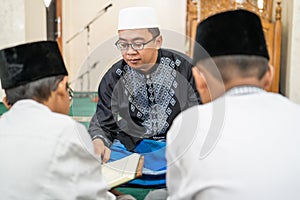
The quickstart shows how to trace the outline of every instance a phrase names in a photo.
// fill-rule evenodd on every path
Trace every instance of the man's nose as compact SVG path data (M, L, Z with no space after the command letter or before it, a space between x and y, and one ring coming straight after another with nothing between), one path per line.
M136 54L137 52L137 50L134 50L132 47L132 45L129 45L127 50L127 54Z

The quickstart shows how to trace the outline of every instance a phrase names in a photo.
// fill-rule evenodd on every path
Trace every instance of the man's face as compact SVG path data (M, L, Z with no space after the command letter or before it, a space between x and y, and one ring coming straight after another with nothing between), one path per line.
M158 52L158 50L161 46L162 40L161 36L156 37L154 38L152 34L147 30L149 29L135 29L131 30L121 30L118 32L119 36L119 42L131 44L134 43L145 43L149 41L151 41L149 43L145 44L143 49L141 50L134 50L129 44L129 47L125 50L121 50L122 57L129 66L134 69L138 69L143 71L146 72L151 69L154 64L156 63Z

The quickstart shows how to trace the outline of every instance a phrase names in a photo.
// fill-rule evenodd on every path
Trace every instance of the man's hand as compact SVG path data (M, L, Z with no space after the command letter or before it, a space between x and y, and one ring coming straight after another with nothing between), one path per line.
M110 158L111 150L107 147L106 147L104 143L101 139L97 138L93 140L93 143L96 155L97 155L102 158L102 163L106 163L109 159Z

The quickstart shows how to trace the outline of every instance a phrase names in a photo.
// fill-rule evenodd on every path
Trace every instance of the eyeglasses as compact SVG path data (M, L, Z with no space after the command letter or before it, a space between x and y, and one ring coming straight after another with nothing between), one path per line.
M133 50L140 50L144 49L145 44L146 45L157 38L160 35L157 35L155 36L150 40L144 43L140 42L129 43L120 41L118 40L115 44L117 48L121 51L125 51L128 50L128 49L130 45Z
M68 82L66 85L66 88L69 95L70 105L71 106L73 102L74 91L72 89L69 84Z

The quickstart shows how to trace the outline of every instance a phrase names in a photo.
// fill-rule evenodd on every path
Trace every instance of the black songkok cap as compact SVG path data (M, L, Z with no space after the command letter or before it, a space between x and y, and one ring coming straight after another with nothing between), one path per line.
M57 42L53 41L41 41L39 42L29 43L16 46L0 50L0 77L3 90L16 87L33 81L52 76L63 75L68 75L67 71L62 58Z
M209 17L200 23L197 28L196 37L196 42L194 50L194 54L193 59L195 64L200 60L210 57L232 55L253 55L265 57L269 60L269 57L263 30L260 19L257 15L249 11L243 10L234 10L220 13ZM206 51L205 53L203 49Z

